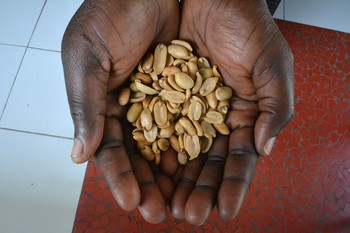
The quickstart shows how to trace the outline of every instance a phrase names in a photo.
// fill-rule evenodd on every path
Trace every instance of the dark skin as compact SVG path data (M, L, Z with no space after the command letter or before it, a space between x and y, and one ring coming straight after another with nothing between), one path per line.
M94 155L119 206L128 212L138 208L145 220L152 223L159 223L165 219L168 205L173 216L180 219L185 218L190 224L199 225L204 223L216 205L221 218L227 220L234 218L238 213L252 178L259 155L266 156L271 152L275 138L292 117L294 112L293 73L293 56L286 42L274 22L263 0L247 1L229 0L184 0L180 10L178 1L165 0L133 1L101 0L97 1L85 1L68 26L62 44L62 56L68 97L75 128L75 141L71 159L77 163L83 163ZM153 48L159 42L167 43L174 38L182 38L192 43L198 55L207 57L213 64L217 64L226 84L234 90L235 94L231 102L231 109L226 120L232 133L228 136L219 136L214 142L212 149L207 153L183 166L173 165L177 155L172 149L162 155L161 165L157 167L147 162L140 156L130 138L130 129L124 123L125 110L116 104L116 95L126 79L148 48Z
M264 157L270 153L273 145L267 141L273 141L280 131L290 120L294 113L293 72L293 57L288 45L275 24L273 19L269 13L265 1L253 1L223 0L219 1L207 0L187 0L183 3L179 37L192 42L199 55L210 58L212 64L217 64L226 84L234 90L235 96L231 102L231 109L226 120L231 130L230 136L217 139L214 147L208 155L208 159L203 167L198 166L198 171L193 169L184 175L173 196L171 208L172 214L178 218L185 217L188 222L197 225L203 224L216 204L222 219L229 220L236 216L240 208L252 178L259 154Z
M75 140L71 159L76 163L83 163L95 155L96 159L119 206L125 210L130 211L138 208L147 222L156 223L163 221L166 215L166 205L163 195L158 186L150 166L136 151L132 145L127 148L124 145L124 136L132 135L122 128L123 110L117 105L116 97L118 89L132 71L149 47L160 42L169 43L171 39L176 37L178 32L179 12L177 1L141 1L137 0L129 1L102 0L98 1L85 1L72 19L66 31L62 44L62 58L68 97L75 128ZM133 141L129 137L128 142Z

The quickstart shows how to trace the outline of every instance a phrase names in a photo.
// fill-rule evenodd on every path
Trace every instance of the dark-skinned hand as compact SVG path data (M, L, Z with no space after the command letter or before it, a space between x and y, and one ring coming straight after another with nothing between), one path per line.
M126 210L132 210L138 207L145 220L154 223L160 222L165 218L167 201L171 199L170 205L172 214L177 218L184 218L191 223L198 225L204 223L216 204L223 219L231 219L237 214L252 177L258 154L265 155L271 151L274 139L293 114L293 84L292 57L288 47L269 14L263 1L252 1L242 5L239 1L184 1L181 29L179 37L195 43L198 53L209 58L211 62L218 65L227 85L233 88L236 95L231 104L232 110L228 116L227 122L232 130L230 137L219 137L214 143L213 149L207 154L189 163L185 167L171 166L176 160L176 153L171 150L164 154L159 169L152 166L140 157L132 142L130 130L123 124L124 110L116 104L116 96L120 87L147 49L159 42L167 42L177 37L178 27L178 1L130 1L86 1L78 11L68 27L62 45L62 55L68 96L75 128L75 141L71 159L78 164L84 162L94 155L119 206ZM179 176L181 181L173 192Z
M179 22L179 4L177 0L150 0L146 1L138 0L119 1L115 0L103 0L93 1L88 0L84 2L73 17L66 30L62 44L62 58L68 98L75 129L74 144L71 157L75 163L83 163L95 155L99 166L119 206L125 210L130 211L139 208L140 212L147 222L156 223L163 221L166 216L166 202L156 181L161 180L169 181L162 174L154 172L149 165L138 153L133 147L131 133L122 128L124 116L121 107L117 105L116 96L119 88L138 63L147 50L160 42L169 43L171 39L177 37Z
M184 0L181 12L181 21L179 38L192 42L195 51L201 56L209 58L212 64L217 64L225 83L233 89L235 97L231 100L231 110L228 115L226 121L231 131L229 137L222 136L216 139L205 160L194 160L187 164L180 180L173 195L171 203L171 211L174 217L179 218L185 217L188 222L197 225L203 224L209 216L216 205L221 218L227 220L234 218L238 213L252 178L259 155L264 156L270 154L276 137L282 129L291 119L294 113L294 87L293 58L290 48L277 27L270 13L264 0L245 1L235 0Z

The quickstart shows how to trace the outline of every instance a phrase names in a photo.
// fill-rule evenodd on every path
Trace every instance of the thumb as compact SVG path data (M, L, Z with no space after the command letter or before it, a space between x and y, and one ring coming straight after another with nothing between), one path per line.
M87 41L82 38L77 40L72 38L71 36L65 35L62 44L62 61L64 70L65 82L71 114L74 124L74 143L71 155L71 159L76 163L83 163L93 156L97 149L102 139L106 107L106 102L107 86L109 74L109 65L102 66L101 64L109 64L108 58L103 62L103 56L94 54L97 50L92 43Z
M277 136L280 132L285 126L293 117L294 113L294 99L293 82L289 81L286 82L281 85L275 85L280 83L280 80L270 79L268 96L261 98L258 102L258 107L261 112L256 122L254 134L255 144L256 149L259 155L265 156L270 154L272 150Z
M277 59L269 68L264 70L259 77L255 77L255 84L261 87L257 89L258 99L258 106L260 113L255 125L254 136L256 149L259 155L264 156L269 155L273 148L277 136L289 121L293 118L294 112L294 83L293 60L291 53L284 53L281 58Z

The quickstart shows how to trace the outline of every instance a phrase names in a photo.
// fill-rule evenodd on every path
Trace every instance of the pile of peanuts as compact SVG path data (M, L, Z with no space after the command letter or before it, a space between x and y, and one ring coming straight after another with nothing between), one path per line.
M206 153L211 147L217 132L224 135L229 135L229 129L224 121L229 108L229 100L232 96L232 89L224 84L216 66L211 67L207 59L203 57L196 57L190 44L183 40L174 40L167 46L162 43L158 44L153 53L147 53L139 63L136 71L129 76L130 86L122 89L119 94L118 100L121 107L130 104L127 114L127 119L135 128L132 133L140 152L145 159L158 165L161 159L161 151L167 151L170 146L178 153L178 162L184 166L189 160L197 158L200 153Z

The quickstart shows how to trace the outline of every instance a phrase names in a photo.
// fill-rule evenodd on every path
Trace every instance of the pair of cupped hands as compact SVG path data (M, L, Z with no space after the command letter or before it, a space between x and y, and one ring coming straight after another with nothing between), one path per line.
M294 89L293 56L289 47L270 14L264 0L243 1L239 0L184 0L180 3L176 0L87 0L80 7L67 27L62 44L62 58L68 98L75 129L75 138L71 158L76 163L83 163L94 156L119 206L128 212L138 208L144 219L151 223L159 223L166 218L168 207L173 217L180 219L185 218L190 224L199 225L204 223L216 206L221 219L230 220L236 216L242 204L252 178L259 156L266 156L270 154L277 135L291 119L294 113ZM157 166L144 160L136 148L131 135L131 129L125 121L125 109L118 105L117 96L121 86L149 48L153 48L161 42L166 44L177 37L186 40L192 44L197 55L205 57L218 66L226 85L230 86L234 92L226 122L230 129L230 136L219 136L215 139L211 150L183 166L177 164L177 153L172 150L163 153L161 163Z

